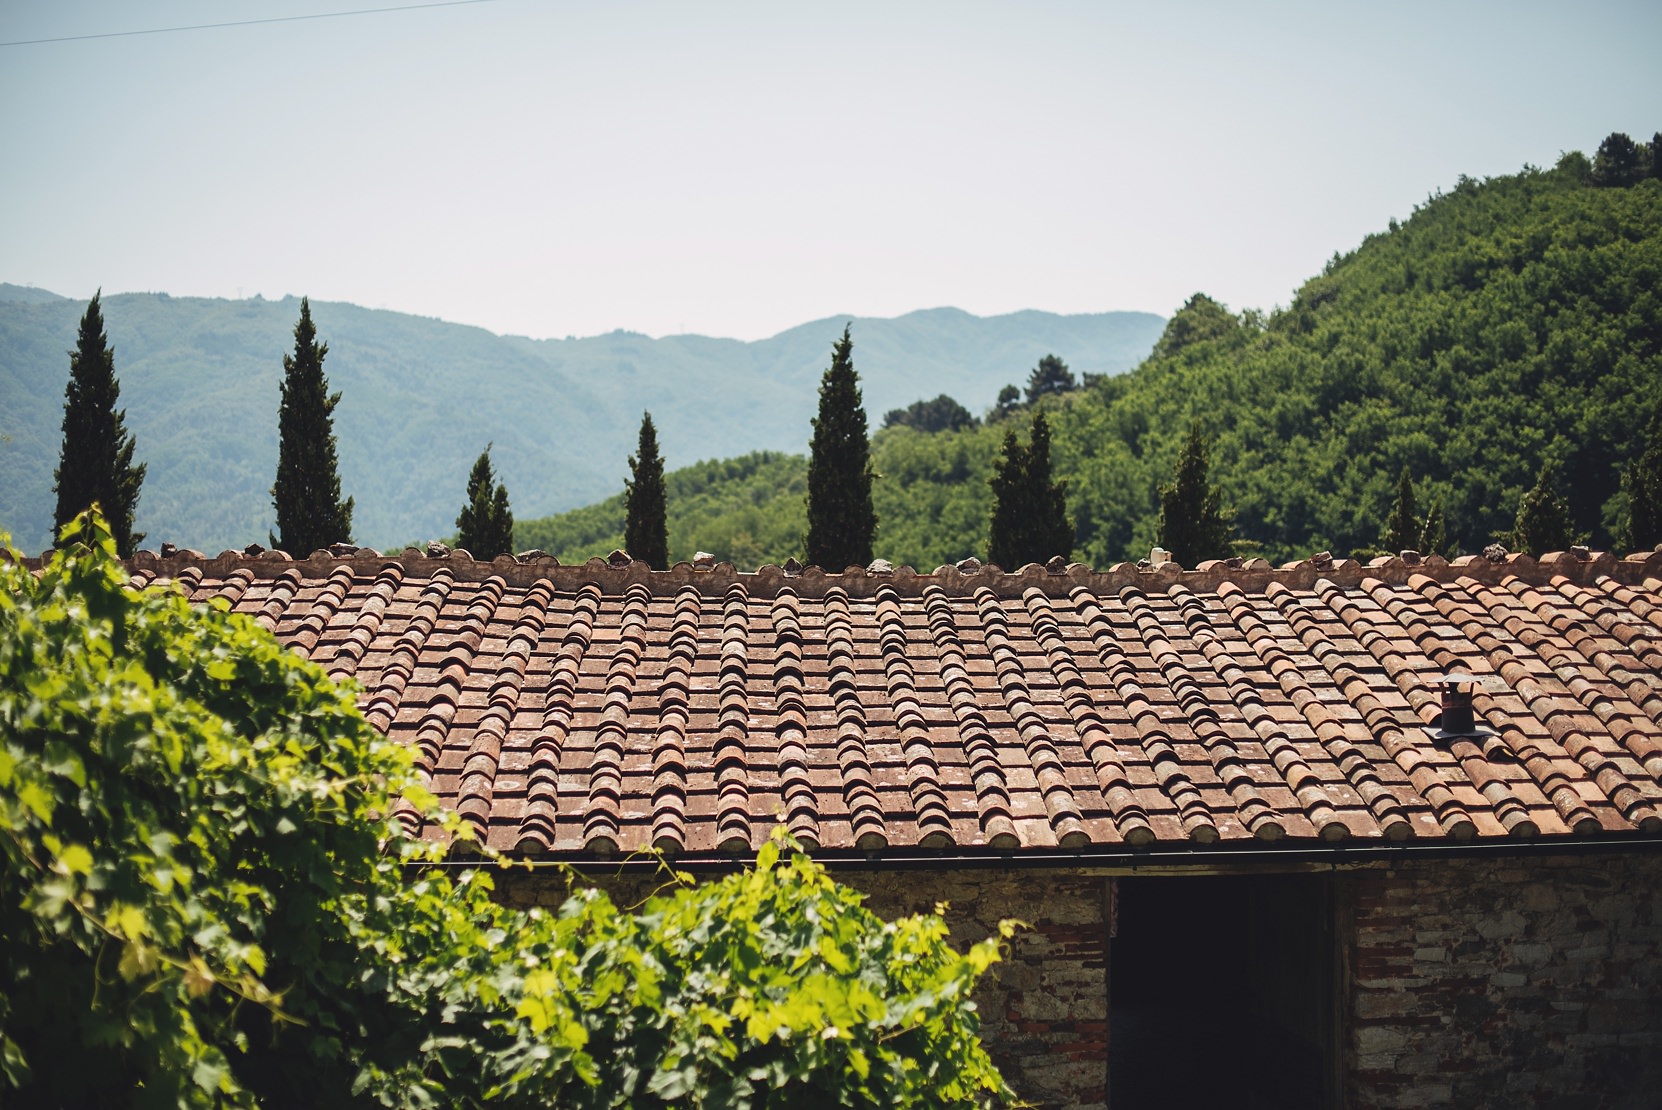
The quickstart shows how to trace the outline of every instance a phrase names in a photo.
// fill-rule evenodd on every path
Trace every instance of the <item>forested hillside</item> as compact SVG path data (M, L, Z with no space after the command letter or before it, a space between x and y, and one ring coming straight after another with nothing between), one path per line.
M1403 468L1416 483L1420 511L1438 502L1445 510L1449 550L1477 550L1511 528L1518 503L1545 461L1554 464L1580 530L1598 546L1610 546L1624 505L1619 478L1662 391L1662 184L1654 177L1604 185L1586 157L1571 153L1555 169L1458 184L1346 254L1335 255L1283 310L1234 313L1199 294L1171 319L1152 356L1136 370L1039 403L1052 407L1058 475L1069 482L1068 508L1076 523L1076 556L1097 565L1145 555L1154 541L1160 483L1169 481L1179 445L1194 418L1213 439L1213 476L1234 507L1242 551L1279 561L1326 549L1342 555L1376 548ZM991 467L1003 432L994 424L933 434L892 426L873 437L879 555L924 568L985 551ZM772 459L724 484L710 480L725 464L707 464L670 478L671 555L686 559L696 545L747 567L800 554L802 462ZM568 559L604 552L621 536L622 504L609 502L575 517L525 522L519 535ZM987 408L993 397L959 395L972 408Z
M1479 182L1467 179L1421 206L1410 219L1334 259L1299 291L1291 306L1261 322L1253 313L1231 318L1203 300L1193 302L1171 322L1153 357L1128 379L1104 382L1058 417L1067 473L1074 478L1081 552L1096 562L1145 550L1154 537L1154 485L1168 478L1179 440L1193 417L1215 438L1213 461L1227 501L1236 505L1238 533L1274 560L1326 549L1341 553L1376 545L1402 468L1414 476L1422 505L1443 502L1450 543L1471 552L1511 527L1519 500L1546 460L1556 463L1578 524L1599 546L1609 546L1619 516L1620 468L1635 454L1645 421L1662 394L1662 180L1615 189L1590 186L1584 160L1573 156L1556 169Z
M664 454L672 465L759 450L796 450L807 442L818 374L848 317L830 318L754 342L686 335L655 338L622 331L586 338L531 340L398 313L314 300L311 308L320 339L329 345L324 374L343 398L335 413L342 494L355 500L354 539L383 547L448 535L462 505L470 466L487 444L519 517L533 517L590 503L620 488L643 408L653 410ZM278 383L299 310L299 299L234 301L149 294L109 294L102 304L137 460L148 466L134 524L152 547L164 541L211 551L268 541L277 453ZM941 392L990 396L1052 350L1083 371L1113 375L1144 358L1165 321L1148 313L1053 314L1031 311L984 318L944 307L889 319L851 318L868 403L892 408ZM48 542L70 347L85 303L27 287L0 284L0 529L34 552Z

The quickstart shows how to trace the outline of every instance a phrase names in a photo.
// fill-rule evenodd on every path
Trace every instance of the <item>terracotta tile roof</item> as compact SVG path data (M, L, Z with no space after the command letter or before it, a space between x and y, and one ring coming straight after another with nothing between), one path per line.
M339 550L296 562L281 555L140 554L132 563L137 584L175 583L196 599L222 597L339 678L355 679L368 720L414 749L436 792L496 848L512 853L623 853L654 845L689 858L755 850L777 821L821 849L1115 853L1150 845L1217 851L1261 842L1432 845L1458 841L1629 835L1662 831L1662 553L1626 558L1578 552L1532 559L1309 561L1284 567L1064 566L850 572L681 566L661 574L621 560L563 567L546 557L496 560ZM1493 737L1437 742L1425 727L1439 718L1439 677L1455 670L1479 676L1475 709Z

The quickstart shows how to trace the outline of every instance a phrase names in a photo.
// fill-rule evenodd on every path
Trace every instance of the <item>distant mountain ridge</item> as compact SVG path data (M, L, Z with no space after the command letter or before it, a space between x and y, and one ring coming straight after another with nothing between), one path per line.
M1142 361L1163 329L1164 319L1148 312L1063 315L1032 311L983 318L952 308L922 310L891 319L831 316L755 342L687 335L652 338L623 330L589 338L532 340L445 321L333 302L312 302L331 387L344 395L336 414L343 493L356 498L355 540L388 546L451 533L470 464L488 441L517 513L529 519L601 500L621 489L642 409L651 409L670 466L761 450L803 451L831 343L851 321L867 411L875 427L886 410L946 392L977 412L989 406L1002 384L1020 383L1042 355L1056 352L1078 373L1117 374ZM229 300L146 293L107 295L102 304L138 458L149 467L135 522L151 547L167 542L213 551L265 541L273 523L269 490L275 469L278 383L298 311L298 298ZM69 351L85 302L24 285L0 284L0 527L29 552L48 544Z
M0 283L0 302L35 304L51 303L68 299L58 294L32 286L20 286L9 283Z

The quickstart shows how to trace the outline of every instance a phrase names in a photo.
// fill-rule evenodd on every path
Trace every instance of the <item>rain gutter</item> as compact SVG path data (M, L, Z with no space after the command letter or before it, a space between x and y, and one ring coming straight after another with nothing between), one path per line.
M1053 849L1022 853L985 850L890 849L870 852L855 850L817 850L809 854L829 871L872 871L911 872L949 869L1020 870L1088 870L1122 874L1176 870L1206 871L1344 868L1425 860L1578 856L1662 852L1662 836L1595 836L1572 838L1419 842L1414 841L1317 844L1307 842L1278 846L1251 843L1237 847L1183 847ZM626 856L585 853L562 853L539 857L503 855L502 860L507 869L547 870L568 867L590 873L643 874L667 867L693 873L725 873L750 865L752 856L708 853L661 857L651 853ZM409 864L411 868L478 868L482 860L454 857L435 864Z

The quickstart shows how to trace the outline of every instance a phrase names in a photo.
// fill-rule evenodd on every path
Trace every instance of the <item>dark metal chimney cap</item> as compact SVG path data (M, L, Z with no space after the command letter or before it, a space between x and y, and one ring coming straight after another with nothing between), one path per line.
M1462 672L1451 672L1437 677L1442 687L1441 709L1435 724L1426 726L1427 733L1435 742L1446 743L1459 739L1484 740L1500 735L1477 718L1473 703L1475 688L1484 680L1478 676Z

